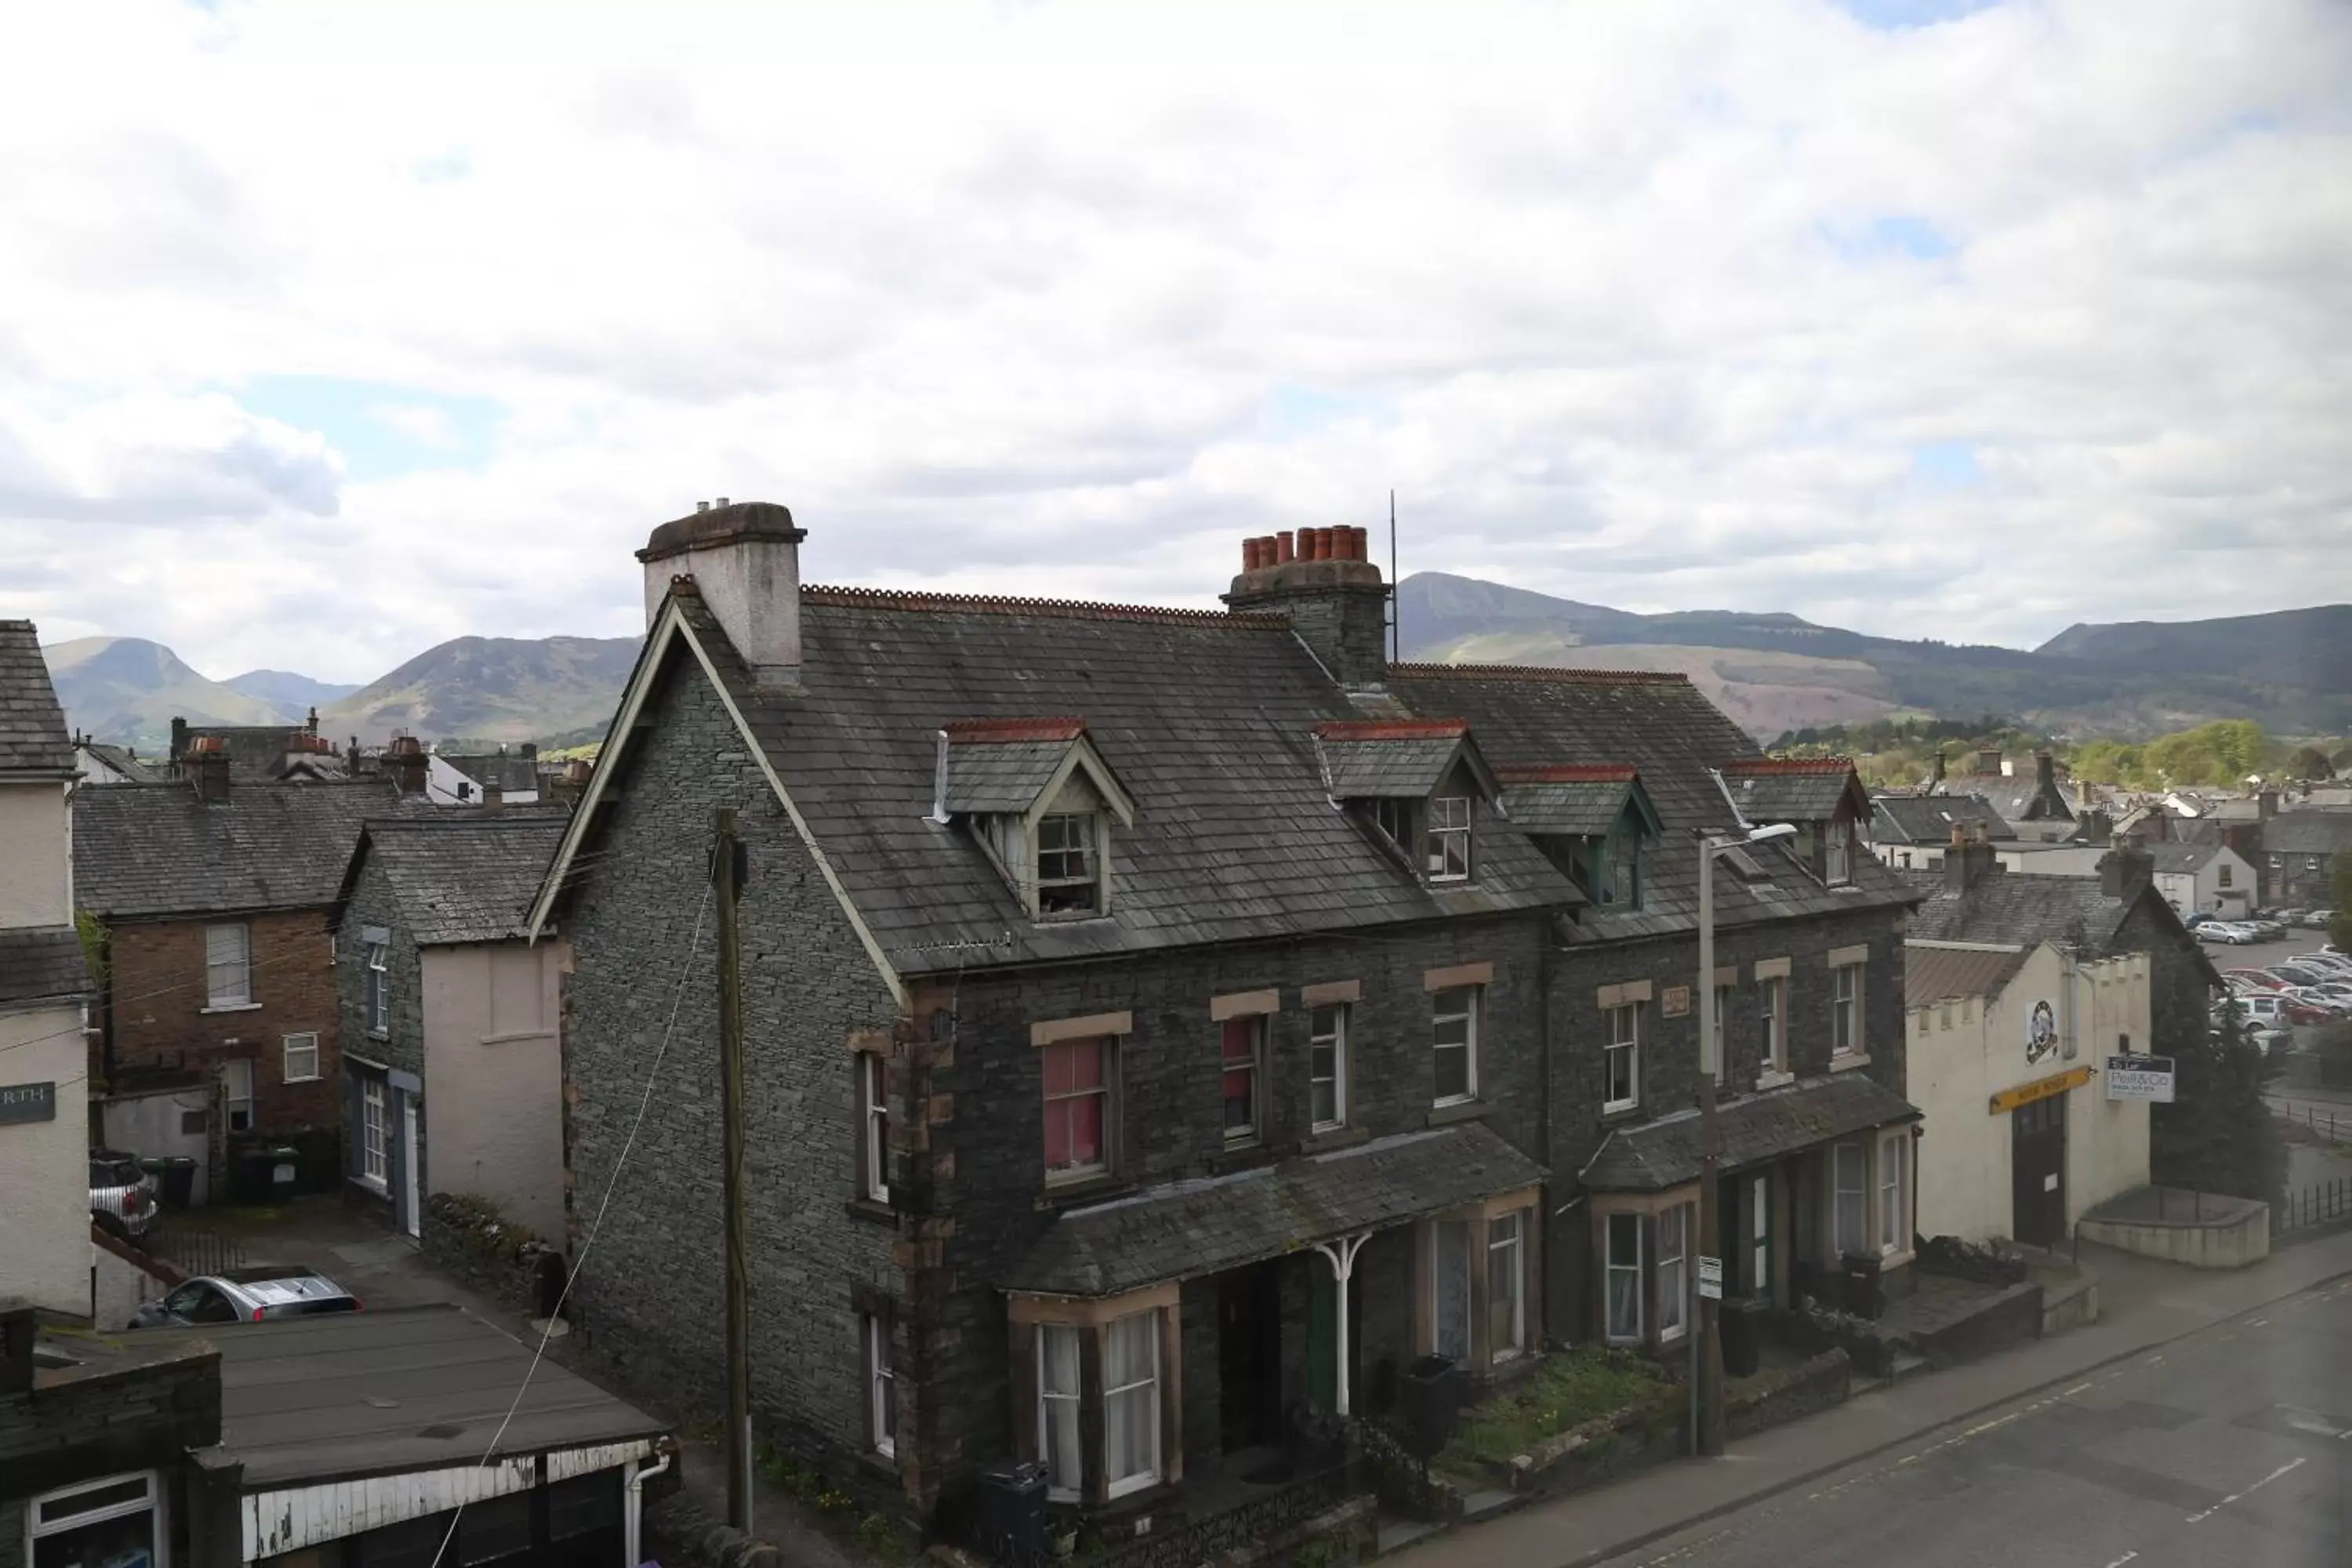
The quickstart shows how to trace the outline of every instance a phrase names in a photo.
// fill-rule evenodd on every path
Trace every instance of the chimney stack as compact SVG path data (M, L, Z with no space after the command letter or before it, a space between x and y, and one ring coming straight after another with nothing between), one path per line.
M1997 856L1983 824L1954 823L1943 864L1945 889L1949 892L1959 895L1980 884L1998 870Z
M1982 748L1976 752L1972 770L1979 776L2002 776L2002 753L1999 749Z
M197 797L207 805L226 803L230 788L230 756L221 737L206 735L196 737L192 742L184 767L194 786Z
M2277 788L2266 787L2259 792L2256 798L2259 819L2267 821L2276 816L2279 805L2280 795Z
M783 505L761 502L731 503L722 497L716 505L656 527L637 557L643 566L647 622L649 629L677 575L691 575L697 591L761 685L797 686L802 657L797 546L805 537Z
M1930 774L1922 791L1923 795L1935 795L1943 789L1946 780L1946 758L1943 750L1939 746L1933 754Z
M421 796L426 794L429 773L429 763L419 740L414 735L394 735L384 759L384 767L394 777L398 794L404 796Z
M1298 530L1244 542L1242 569L1223 599L1234 612L1268 611L1286 614L1297 637L1340 685L1352 689L1377 687L1386 679L1388 588L1378 567L1368 559L1368 530L1342 525Z
M494 777L485 781L482 786L481 805L485 811L493 811L499 809L503 804L503 785L498 779Z
M585 758L575 758L569 761L552 784L552 792L555 797L570 807L576 808L584 794L593 772L593 765Z
M2128 834L2115 842L2114 847L2098 861L2102 895L2113 900L2132 897L2153 879L2153 858L2137 834Z

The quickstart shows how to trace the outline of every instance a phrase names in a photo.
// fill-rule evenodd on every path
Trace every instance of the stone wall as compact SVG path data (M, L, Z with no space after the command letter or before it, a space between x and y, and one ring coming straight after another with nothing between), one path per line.
M564 1261L561 1245L506 1218L488 1201L476 1196L436 1193L425 1199L421 1241L425 1257L436 1268L526 1317L541 1316L542 1297L561 1289ZM551 1287L549 1269L555 1270Z
M1833 1347L1799 1365L1760 1374L1726 1395L1726 1432L1731 1440L1740 1440L1777 1426L1821 1413L1844 1402L1851 1394L1852 1363L1844 1350Z

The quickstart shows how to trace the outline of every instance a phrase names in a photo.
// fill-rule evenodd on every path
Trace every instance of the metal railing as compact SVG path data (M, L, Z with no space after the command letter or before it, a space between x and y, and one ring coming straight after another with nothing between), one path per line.
M184 1215L168 1211L161 1215L144 1236L134 1239L133 1244L187 1275L214 1275L246 1266L249 1261L240 1237L190 1222Z
M2273 1234L2284 1234L2309 1227L2352 1219L2352 1178L2339 1178L2290 1193L2273 1215Z
M2291 1124L2305 1127L2331 1142L2352 1142L2352 1114L2342 1114L2333 1110L2323 1111L2307 1103L2301 1105L2273 1102L2271 1109L2273 1116Z

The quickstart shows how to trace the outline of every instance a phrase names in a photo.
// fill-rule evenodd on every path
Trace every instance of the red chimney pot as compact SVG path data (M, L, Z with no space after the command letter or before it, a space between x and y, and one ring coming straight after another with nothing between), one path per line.
M1244 572L1257 570L1262 563L1260 540L1255 537L1246 537L1243 542L1243 568Z
M1295 538L1291 531L1285 531L1275 536L1277 552L1277 563L1286 563L1295 559Z

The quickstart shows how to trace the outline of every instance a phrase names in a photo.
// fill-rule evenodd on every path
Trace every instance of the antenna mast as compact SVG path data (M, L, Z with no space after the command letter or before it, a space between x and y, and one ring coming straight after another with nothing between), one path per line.
M1401 601L1398 591L1397 570L1397 530L1394 489L1390 493L1390 521L1391 545L1390 603L1391 659L1391 664L1401 662Z

